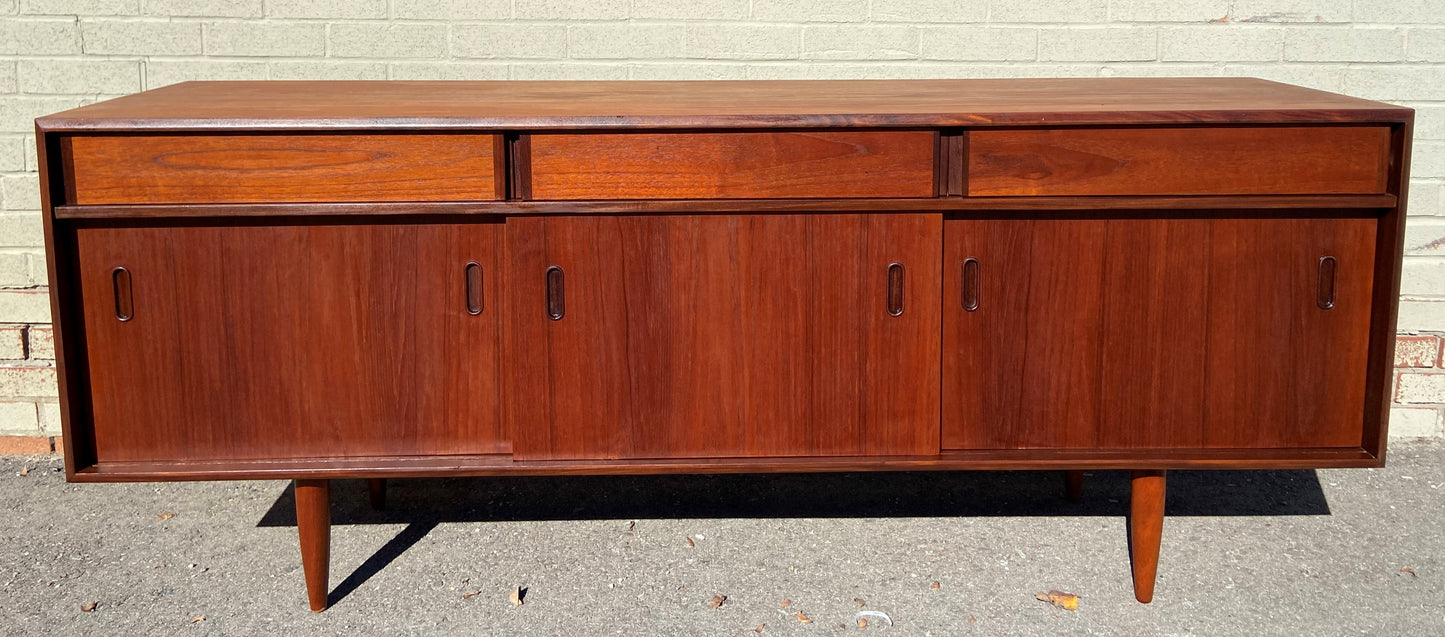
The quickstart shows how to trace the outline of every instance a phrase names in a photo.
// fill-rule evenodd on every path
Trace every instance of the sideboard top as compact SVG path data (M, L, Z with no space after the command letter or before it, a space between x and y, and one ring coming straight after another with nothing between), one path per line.
M45 131L176 130L418 129L425 128L530 129L868 126L894 127L1210 123L1369 122L1406 121L1411 109L1332 93L1253 78L1072 78L1058 79L767 81L230 81L186 82L94 104L38 119L36 124Z

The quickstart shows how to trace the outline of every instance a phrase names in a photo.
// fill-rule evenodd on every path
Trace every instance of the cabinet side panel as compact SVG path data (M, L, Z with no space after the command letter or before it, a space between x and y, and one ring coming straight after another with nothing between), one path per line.
M495 313L467 314L464 273L466 259L494 265L494 226L387 226L288 226L82 229L78 233L98 449L101 460L183 460L324 457L435 453L495 453L506 449L496 413ZM125 322L116 319L112 271L124 266L131 275L134 316Z

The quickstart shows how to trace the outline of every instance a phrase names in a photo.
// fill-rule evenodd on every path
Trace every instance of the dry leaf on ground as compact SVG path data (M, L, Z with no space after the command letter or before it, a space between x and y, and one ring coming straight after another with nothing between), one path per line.
M717 609L721 607L727 599L727 595L717 594L708 601L708 606L713 609Z
M939 590L941 587L941 583L937 581L935 581L931 583L930 588L934 590Z
M1078 610L1078 603L1079 599L1077 595L1056 590L1052 590L1046 593L1042 592L1036 593L1036 599L1050 603L1057 607L1072 611Z
M1409 567L1401 567L1400 572L1409 574L1413 577L1418 577L1417 572L1413 568Z
M759 634L763 632L766 625L767 624L760 624L754 629L755 633L759 633Z
M799 622L805 624L810 624L814 622L811 618L801 611L798 611L795 616Z
M202 622L206 620L206 615L198 615L191 620L189 623L194 624Z
M868 625L867 619L862 618L857 619L857 624L859 628L866 628Z
M80 610L84 612L91 612L95 610L98 606L98 602L94 601L85 603L81 606Z
M686 541L689 547L695 547L695 543L693 539L690 537L685 537Z
M162 521L169 520L177 515L173 512L164 512L157 515L156 518Z
M856 607L860 609L865 606L865 600L862 598L854 598L854 602Z
M469 599L476 596L480 594L481 590L472 590L474 591L463 593L461 596L462 599Z
M523 604L523 600L526 594L526 587L515 587L509 598L510 603L514 606L519 606Z
M975 624L977 621L975 616L971 615L970 615L968 620L970 624Z
M782 600L779 604L780 607L788 607L792 605L792 600L788 599L784 599L786 600Z
M30 466L23 466L21 470L19 471L18 476L23 477L27 477L30 471Z

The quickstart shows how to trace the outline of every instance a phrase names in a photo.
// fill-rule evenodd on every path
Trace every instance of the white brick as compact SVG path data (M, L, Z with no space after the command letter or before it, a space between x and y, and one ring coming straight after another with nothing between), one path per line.
M0 214L0 246L7 247L34 247L43 246L43 230L41 214L37 212L25 213Z
M919 57L919 33L915 27L889 26L820 25L804 27L802 58L808 59L863 60L886 59L915 59Z
M16 62L0 62L0 90L7 92L18 92L18 74Z
M331 55L337 57L394 58L443 58L447 52L447 30L444 24L404 24L339 23L330 25L329 39Z
M21 60L18 64L19 86L21 92L45 94L118 93L138 92L141 88L141 70L139 62L114 60L67 60Z
M7 288L22 288L31 287L34 283L31 278L29 257L26 253L8 252L0 252L0 287Z
M1077 23L1102 23L1108 19L1108 0L1080 0L1076 2L1051 2L1035 0L1019 0L1016 1L993 2L990 7L989 21L997 23L1023 22L1034 23L1054 23L1058 22Z
M1348 68L1345 73L1345 88L1351 95L1378 100L1445 100L1445 66L1401 65L1369 65Z
M774 22L856 22L866 19L868 10L868 0L753 0L753 19Z
M390 78L398 80L500 80L509 78L509 66L501 63L459 62L425 62L413 63L390 63Z
M44 326L32 326L27 329L27 348L28 358L35 360L54 360L55 354L52 328Z
M265 56L321 57L326 53L326 25L314 22L248 22L226 21L207 24L204 28L204 47L207 55L218 56L260 57Z
M920 79L957 77L959 72L956 68L941 66L924 66L900 63L875 63L863 64L851 63L813 62L805 63L792 62L788 63L769 63L751 64L747 66L748 79L830 79ZM973 73L976 67L970 67L969 74Z
M0 176L0 190L3 190L3 199L6 210L36 210L40 209L39 185L37 176L32 174L20 174Z
M1445 62L1445 29L1435 28L1412 28L1407 31L1407 60L1417 62L1432 62L1436 63Z
M0 327L0 360L21 360L25 358L25 327L16 325L5 325Z
M1106 62L1152 60L1156 58L1157 33L1154 28L1122 27L1089 27L1085 28L1067 28L1045 29L1040 32L1039 47L1039 61L1091 61Z
M45 290L0 290L0 322L27 323L51 323L49 293Z
M1218 67L1208 64L1182 64L1178 63L1166 64L1142 62L1113 64L1102 68L1098 73L1099 77L1201 77L1216 76L1220 73Z
M988 12L987 0L873 0L871 7L871 18L876 21L913 22L932 24L941 23L962 23L985 22Z
M1294 28L1285 30L1284 59L1291 61L1374 62L1398 61L1403 58L1405 46L1405 32L1396 28L1344 27L1323 27L1319 28Z
M686 0L632 0L631 13L633 18L667 20L743 20L749 17L750 0L720 0L704 2L693 2Z
M1406 372L1400 374L1397 380L1395 402L1403 404L1420 404L1445 403L1445 373L1420 373Z
M1415 217L1407 220L1404 247L1406 256L1445 256L1445 220L1425 217Z
M84 53L90 54L159 56L157 55L194 55L202 53L201 24L193 23L149 20L145 21L127 20L82 20L81 27Z
M1326 91L1343 92L1346 67L1339 65L1317 64L1303 65L1230 63L1221 68L1221 75L1232 77L1251 77L1272 80Z
M146 87L152 89L185 81L200 80L259 80L268 78L267 63L261 62L208 61L156 61L152 60L145 63Z
M518 63L511 65L511 78L519 80L618 80L627 79L629 75L629 67L621 63L601 63L597 64L575 63Z
M1137 22L1206 22L1223 19L1230 15L1231 0L1111 0L1109 12L1109 18L1114 21Z
M1412 179L1445 179L1445 141L1431 140L1416 140L1412 146L1411 171L1410 175Z
M1353 6L1353 18L1356 22L1369 23L1437 23L1442 21L1439 0L1356 0Z
M384 63L325 61L285 61L270 63L270 79L291 80L377 80L386 78L386 67Z
M1232 20L1245 22L1264 23L1340 23L1349 22L1351 18L1351 0L1235 0L1232 4Z
M1283 31L1275 27L1236 27L1220 25L1176 27L1162 28L1159 33L1160 61L1271 61L1281 59Z
M258 18L263 15L263 0L145 0L144 11L147 15L170 17L223 17Z
M1411 296L1422 296L1445 297L1445 260L1434 258L1411 257L1404 259L1402 267L1401 282L1401 294Z
M26 171L26 153L28 140L26 136L18 135L0 137L0 172L19 172Z
M922 30L921 41L922 57L926 59L1000 61L1036 59L1038 54L1038 30L1029 28L956 26L926 28Z
M511 18L511 0L392 0L392 14L394 18L437 20L502 20Z
M1416 140L1445 140L1445 106L1415 105L1416 114L1415 125L1413 133Z
M63 432L61 412L59 404L55 402L40 402L36 404L38 412L40 430L40 435L47 436L60 436Z
M0 100L0 132L8 132L17 133L34 131L34 118L74 108L82 103L82 99L67 97L40 97L16 96Z
M513 10L517 19L553 20L596 20L623 19L628 16L628 0L514 0Z
M387 0L267 0L265 4L266 15L270 17L289 18L352 19L385 18L387 11Z
M1438 437L1442 435L1440 411L1435 409L1415 408L1392 408L1390 412L1390 419L1388 427L1390 438Z
M80 30L74 20L54 19L0 19L0 55L38 55L71 54L80 53Z
M501 58L516 59L539 58L562 58L566 56L566 25L508 24L457 25L452 28L450 39L450 53L456 57L477 58Z
M9 436L33 436L40 435L36 404L32 402L0 402L0 435Z
M1412 181L1409 185L1406 197L1407 214L1411 217L1429 215L1434 216L1445 215L1445 186L1440 182ZM1407 223L1417 223L1413 219Z
M796 59L800 51L801 28L794 26L772 25L689 25L685 27L686 55L692 58L725 59Z
M738 80L747 78L747 69L743 65L731 63L667 63L640 63L631 65L630 79L639 80Z
M675 25L660 25L621 23L573 25L567 29L567 55L572 58L587 59L633 59L679 58L683 53L683 31Z
M22 15L66 15L89 16L113 16L134 15L139 12L139 0L22 0L19 8Z
M25 365L23 366L0 366L0 397L55 397L58 393L58 386L54 367Z
M1404 298L1399 303L1397 326L1399 331L1445 331L1445 300Z

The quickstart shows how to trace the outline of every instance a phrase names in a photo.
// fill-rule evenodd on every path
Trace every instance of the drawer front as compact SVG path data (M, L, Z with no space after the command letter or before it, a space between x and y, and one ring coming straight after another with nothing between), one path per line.
M409 134L401 135L194 135L78 136L68 139L69 200L78 204L148 204L490 200L499 199L494 153L495 136L475 134Z
M1390 141L1388 126L1335 126L1329 127L1147 128L1115 129L990 130L970 132L968 142L968 195L981 196L1359 194L1385 193Z
M931 197L934 193L934 132L925 131L826 131L798 132L671 134L542 134L531 136L532 197L543 200Z

